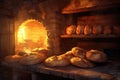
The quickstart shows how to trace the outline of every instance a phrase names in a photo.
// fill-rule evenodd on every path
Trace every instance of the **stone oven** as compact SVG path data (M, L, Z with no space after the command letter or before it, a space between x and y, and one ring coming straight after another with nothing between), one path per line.
M76 46L84 49L88 51L92 49L99 50L105 53L109 59L108 63L110 65L106 66L108 64L96 64L100 66L100 67L89 69L74 68L73 66L61 67L50 68L43 65L38 66L23 66L15 64L11 65L3 63L3 64L7 66L12 67L12 69L17 68L30 72L31 75L32 73L32 80L36 80L36 75L44 75L40 73L43 73L49 75L55 75L69 79L73 79L78 80L82 79L85 80L94 80L98 79L102 80L107 79L107 80L111 79L111 75L106 74L108 73L112 74L115 78L112 77L113 80L115 79L119 80L120 79L119 74L120 72L116 70L118 70L120 65L118 65L119 60L120 56L119 52L120 46L119 40L120 36L120 20L119 22L120 14L120 10L119 12L120 6L120 1L116 0L110 2L109 0L19 0L10 0L12 1L5 0L1 0L0 3L0 28L1 26L0 33L0 62L2 62L5 56L12 55L22 53L26 53L29 55L33 51L39 49L47 49L48 51L48 56L59 55L63 54L70 50L74 47ZM17 80L15 79L19 77L14 74L12 79ZM109 70L109 66L113 69L110 72ZM105 68L107 70L101 70L101 68ZM70 73L67 72L70 70ZM112 62L113 60L113 63L109 63Z
M42 46L44 48L48 48L49 49L51 54L58 54L60 53L59 42L60 30L59 30L61 26L65 25L64 24L60 24L64 22L64 18L62 14L60 13L60 9L67 3L63 4L59 4L59 2L55 1L36 1L38 0L33 1L29 1L29 0L19 2L17 6L14 0L11 2L5 1L1 1L1 4L6 4L1 7L1 26L5 26L1 29L1 36L2 38L3 35L4 39L1 38L1 52L2 54L0 55L4 56L18 52L21 46L31 46L29 45L30 43L32 48L33 46L35 49L35 44L41 45L41 43L43 43L44 47ZM46 37L45 38L45 42L42 42L41 41L43 38L40 40L39 40L36 38L40 38L45 36L48 36ZM5 46L2 47L3 44L4 46L4 42L5 43L9 45ZM36 45L36 48L41 47ZM34 42L36 41L35 38L38 42L39 43ZM53 4L53 2L55 3L55 5L51 5ZM18 50L18 46L20 44L19 48ZM42 36L37 36L37 35L41 35ZM57 5L61 5L60 7ZM8 23L9 25L5 24ZM68 2L66 1L65 1L63 2ZM51 7L46 7L49 6ZM26 30L27 32L24 31ZM41 33L44 32L43 34ZM22 39L25 38L27 39ZM33 39L34 39L34 40L30 40ZM43 32L42 30L43 28ZM22 44L21 42L22 40ZM31 41L35 41L33 42ZM27 45L26 43L27 41ZM9 6L11 7L8 7ZM55 7L56 6L58 7Z

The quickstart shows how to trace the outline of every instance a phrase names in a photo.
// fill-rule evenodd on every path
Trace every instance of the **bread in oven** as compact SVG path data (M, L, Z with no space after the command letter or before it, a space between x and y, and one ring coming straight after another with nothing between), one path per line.
M21 60L22 56L15 54L16 55L12 55L6 56L4 60L9 63L17 63Z
M32 53L36 53L35 52L38 54L44 54L48 56L51 55L47 52L49 52L48 49L42 48L36 48L32 50Z

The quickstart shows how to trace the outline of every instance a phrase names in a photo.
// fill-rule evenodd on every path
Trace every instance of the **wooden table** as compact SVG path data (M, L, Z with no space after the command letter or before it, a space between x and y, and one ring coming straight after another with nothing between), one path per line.
M32 80L37 80L37 79L36 75L40 75L37 73L48 74L62 77L67 78L78 80L120 80L120 64L119 66L118 62L114 62L114 63L111 62L107 64L94 67L95 68L86 69L80 68L70 65L71 66L61 67L48 67L43 64L44 63L29 66L21 65L17 63L10 64L5 62L1 63L6 66L13 68L11 69L18 70L27 71L31 73L31 76ZM15 70L14 76L13 74L13 80L18 80L17 78L17 74Z

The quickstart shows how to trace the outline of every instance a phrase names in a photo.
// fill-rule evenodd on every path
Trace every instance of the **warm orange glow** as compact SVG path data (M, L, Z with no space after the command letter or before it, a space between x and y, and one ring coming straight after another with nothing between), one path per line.
M13 55L12 58L18 58L20 56L18 55Z
M27 51L27 53L31 53L29 51L35 48L42 48L40 47L45 48L47 47L47 37L48 39L47 35L47 31L42 23L41 23L36 20L28 20L24 22L19 26L19 28L17 34L17 49L22 49L23 51Z
M32 50L30 49L28 49L24 47L24 52L28 54L26 55L30 55Z
M18 33L17 37L18 35L18 42L22 43L23 41L24 43L25 35L25 27L23 25L22 28L19 29Z

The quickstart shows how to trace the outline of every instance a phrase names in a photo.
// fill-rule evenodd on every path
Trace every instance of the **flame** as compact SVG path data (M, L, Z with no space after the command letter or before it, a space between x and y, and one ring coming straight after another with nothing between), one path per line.
M21 26L19 27L23 27L19 29L18 32L18 42L22 43L23 41L24 43L25 35L25 27L23 26L24 27Z
M31 53L31 49L26 49L28 48L24 47L24 52L28 54L29 56Z
M17 34L17 46L18 48L23 50L24 51L29 54L30 53L32 49L37 48L47 48L48 44L47 43L47 37L48 39L47 35L47 31L43 25L43 24L39 22L36 20L28 20L24 22L19 26L19 28Z

